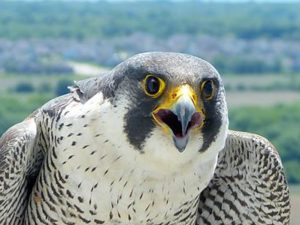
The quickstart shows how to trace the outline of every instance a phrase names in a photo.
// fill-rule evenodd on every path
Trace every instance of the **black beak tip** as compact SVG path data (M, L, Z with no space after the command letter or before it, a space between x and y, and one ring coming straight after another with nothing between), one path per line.
M173 136L173 140L176 147L181 154L186 148L188 141L189 138L187 134L186 136L182 137L179 137Z

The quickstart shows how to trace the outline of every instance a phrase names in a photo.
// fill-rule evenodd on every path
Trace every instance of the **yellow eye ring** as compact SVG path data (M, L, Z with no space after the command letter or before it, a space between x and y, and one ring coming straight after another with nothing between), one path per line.
M160 96L163 92L166 86L165 81L160 78L153 75L148 75L144 78L143 83L143 87L145 94L153 98L156 98Z
M213 80L206 80L202 82L200 86L201 96L206 100L210 100L215 96L216 92L217 89L215 84Z

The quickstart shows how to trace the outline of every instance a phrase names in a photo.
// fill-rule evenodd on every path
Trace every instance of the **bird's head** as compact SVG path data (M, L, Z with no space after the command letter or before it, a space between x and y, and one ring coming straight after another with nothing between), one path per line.
M113 102L116 112L118 112L123 124L122 131L126 137L127 143L134 149L140 153L144 153L145 157L157 159L160 163L164 159L173 159L187 161L192 159L201 153L210 152L215 156L223 148L225 141L228 123L224 89L222 82L218 73L209 63L199 58L185 54L153 52L136 55L117 66L112 72L113 79L118 80Z

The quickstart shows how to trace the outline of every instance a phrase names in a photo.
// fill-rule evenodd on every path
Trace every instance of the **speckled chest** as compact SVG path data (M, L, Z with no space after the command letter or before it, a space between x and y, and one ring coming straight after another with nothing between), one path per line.
M153 177L148 172L134 166L134 161L129 164L127 160L123 160L123 155L112 154L108 154L109 150L99 154L99 146L91 144L76 147L74 140L69 143L75 151L85 151L86 154L84 158L74 154L64 154L63 158L56 151L70 151L58 148L52 150L52 154L48 154L38 182L33 193L31 203L33 209L40 215L35 217L42 217L49 224L169 224L193 224L196 218L196 211L198 203L198 198L202 188L200 175L194 172L188 176L176 175L167 177ZM110 149L114 147L110 143L103 140L106 149Z
M137 224L147 224L151 225L164 224L195 224L199 193L205 188L212 176L215 162L207 163L205 168L198 166L199 162L196 158L193 163L186 163L186 167L179 168L173 173L165 173L163 168L167 169L167 164L154 172L144 166L141 159L143 153L130 149L123 132L114 128L110 121L122 123L121 119L113 112L110 103L105 108L105 102L99 107L100 98L82 107L77 105L71 106L60 114L66 117L51 124L50 129L46 127L45 131L50 130L51 134L47 135L50 139L44 162L30 199L26 217L26 224ZM70 115L72 111L77 113Z

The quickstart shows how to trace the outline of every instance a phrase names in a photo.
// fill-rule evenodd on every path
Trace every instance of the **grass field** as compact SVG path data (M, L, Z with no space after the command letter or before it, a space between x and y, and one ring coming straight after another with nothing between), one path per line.
M288 84L295 81L296 80L300 79L296 75L286 74L272 74L262 75L258 74L242 75L239 76L235 74L227 74L223 77L224 83L225 85L229 85L232 87L234 87L242 85L247 87L248 86L264 87L274 83L279 84Z
M278 104L285 104L292 103L296 101L300 102L300 92L292 91L245 91L241 92L233 91L227 91L226 93L226 97L229 109L230 108L236 107L253 106L270 106Z
M259 91L249 90L239 91L236 90L232 91L227 91L226 94L229 109L246 106L268 106L278 104L290 103L296 101L300 102L300 92L287 90L269 91ZM79 80L87 78L87 71L82 71L82 69L87 67L80 67L79 70L81 74L61 76L41 76L31 75L33 76L17 75L13 76L8 74L0 74L0 82L1 80L0 93L3 98L10 96L19 100L25 104L32 94L18 94L11 91L16 87L17 83L24 82L30 83L37 89L44 84L49 84L53 89L54 87L60 79ZM288 78L276 75L271 76L244 76L240 77L234 76L224 76L225 84L230 84L234 86L237 86L241 84L251 85L256 84L261 87L270 85L275 81L281 83L288 83L290 78ZM291 225L300 225L300 186L290 186L291 196L291 207L292 205ZM43 99L47 102L47 96ZM52 97L51 93L48 97Z
M247 88L259 87L260 88L269 86L275 83L277 84L286 85L292 81L291 76L285 75L269 75L261 76L257 75L239 76L227 75L222 77L226 86L228 85L234 89L226 90L227 100L229 108L233 107L254 106L269 106L277 104L291 103L296 101L300 101L300 91L291 90L287 89L283 90L252 90ZM94 66L90 66L87 64L73 63L75 75L48 76L42 75L38 76L34 75L18 75L0 74L0 82L1 80L0 92L5 95L15 88L18 83L24 82L32 84L37 90L41 86L46 84L53 88L60 79L75 80L79 80L87 78L89 73L93 75L97 74L97 72L101 73L107 69ZM238 90L235 88L241 85L247 89L243 90Z

